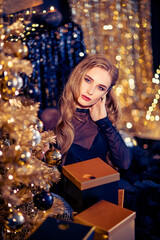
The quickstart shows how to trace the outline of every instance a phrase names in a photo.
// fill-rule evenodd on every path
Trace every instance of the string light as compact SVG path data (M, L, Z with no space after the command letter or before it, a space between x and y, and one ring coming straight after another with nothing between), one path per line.
M8 178L9 180L13 180L13 176L11 175L9 175Z
M127 128L130 129L132 128L132 123L128 122L126 125Z
M51 6L50 9L50 11L55 11L55 10L54 6Z
M151 104L148 108L146 115L146 120L149 121L153 121L151 122L156 121L156 122L160 121L160 115L158 114L153 115L154 111L158 108L158 104L160 96L160 89L158 89L156 93ZM160 69L157 69L155 74L154 75L153 79L152 77L152 82L157 85L158 88L160 87L158 86L160 82Z
M90 4L86 4L86 0L69 0L72 12L73 19L76 23L80 23L84 34L84 42L85 42L88 54L97 53L101 53L107 56L119 69L120 74L119 81L115 90L121 104L123 114L122 123L127 129L133 132L147 131L150 130L154 132L157 128L155 123L159 120L159 114L155 113L158 107L159 94L158 90L160 69L157 71L153 79L153 64L151 42L151 18L150 1L144 0L139 2L130 0L123 0L125 1L117 0L108 2L98 0L94 1ZM155 112L154 117L153 112Z

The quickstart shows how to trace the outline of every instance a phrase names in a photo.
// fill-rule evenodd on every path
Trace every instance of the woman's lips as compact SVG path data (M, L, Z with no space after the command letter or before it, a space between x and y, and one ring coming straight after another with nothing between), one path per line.
M91 99L84 95L82 95L82 98L86 101L90 101Z

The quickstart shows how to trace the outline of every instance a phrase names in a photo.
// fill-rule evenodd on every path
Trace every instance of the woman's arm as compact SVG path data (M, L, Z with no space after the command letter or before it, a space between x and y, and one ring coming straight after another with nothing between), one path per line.
M118 131L116 129L112 124L108 117L103 118L95 122L98 126L107 139L108 140L110 157L111 162L116 166L121 169L128 169L130 165L131 161L130 151L129 150L122 138Z

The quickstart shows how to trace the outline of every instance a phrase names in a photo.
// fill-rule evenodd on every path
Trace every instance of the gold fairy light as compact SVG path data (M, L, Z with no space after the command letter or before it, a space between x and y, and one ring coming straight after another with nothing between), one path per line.
M160 120L160 112L159 114L158 104L160 96L160 91L159 87L160 79L160 69L157 69L155 74L154 75L153 79L152 77L152 81L155 85L155 89L157 89L157 91L150 106L149 106L147 111L146 114L146 120L149 122L159 122Z
M50 9L50 11L55 11L55 10L54 6L51 6Z
M146 122L146 111L152 103L151 103L153 99L154 109L158 107L158 103L154 101L154 97L158 90L159 78L158 76L160 69L153 78L153 65L151 41L151 16L150 1L146 0L139 1L125 0L124 1L118 0L113 1L105 0L95 0L91 1L81 0L69 0L72 13L73 22L74 21L80 25L84 34L84 40L88 54L101 53L105 55L119 68L120 72L119 81L115 90L121 103L123 114L122 124L128 129L128 123L133 124L129 131L136 132L141 132L150 130L153 131L157 129L155 123L159 118L157 113L153 120ZM131 110L136 110L140 113L136 116L131 114L134 112ZM150 111L153 113L154 110Z

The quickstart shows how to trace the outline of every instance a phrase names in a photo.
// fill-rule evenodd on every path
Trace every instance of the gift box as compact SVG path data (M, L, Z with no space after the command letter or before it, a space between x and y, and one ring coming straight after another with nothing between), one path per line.
M87 209L78 214L74 217L74 222L96 227L95 232L94 240L100 240L104 239L113 240L134 240L135 238L135 221L136 213L130 210L121 207L115 204L108 202L104 200L101 200Z
M65 166L63 166L62 171L64 179L64 199L70 204L74 211L80 212L102 199L109 201L113 203L118 204L118 183L120 176L118 172L102 160L99 158L90 159L85 161L72 164Z
M90 227L85 225L79 224L72 222L59 220L54 218L48 217L40 226L28 239L29 240L45 240L43 239L50 240L76 240L93 240L95 227Z

